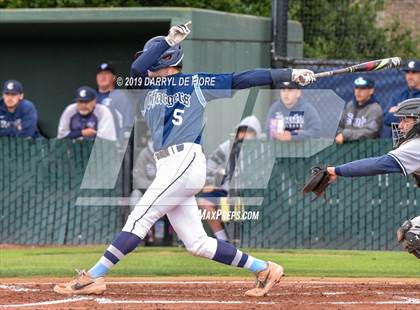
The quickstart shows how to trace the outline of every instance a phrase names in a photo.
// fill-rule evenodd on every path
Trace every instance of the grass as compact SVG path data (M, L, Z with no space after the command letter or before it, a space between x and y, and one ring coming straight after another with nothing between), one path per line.
M285 268L287 276L328 277L375 277L420 278L420 260L404 252L370 251L307 250L257 250L251 249L246 252L259 258L281 263ZM84 246L82 247L47 247L0 249L0 277L56 276L61 277L74 276L74 268L90 268L100 257L107 246ZM245 276L249 274L246 270L223 265L202 258L194 257L181 248L139 248L134 252L127 256L110 272L109 276Z

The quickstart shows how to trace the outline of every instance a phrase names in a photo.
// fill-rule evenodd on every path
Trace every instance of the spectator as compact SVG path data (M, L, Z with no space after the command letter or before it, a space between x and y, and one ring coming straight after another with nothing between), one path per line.
M321 120L315 108L308 102L302 99L301 98L301 91L296 83L289 82L283 82L280 86L280 99L272 104L267 115L266 128L267 135L272 139L283 141L294 141L303 139L320 137L321 133Z
M345 142L371 138L376 138L380 136L382 125L382 120L383 110L374 95L374 81L368 78L358 77L354 82L354 99L348 102L346 105L339 124L338 133L336 137L336 144L342 144Z
M392 123L399 124L399 118L394 116L394 114L397 109L397 104L407 99L416 98L420 98L420 60L409 60L403 69L405 72L405 77L407 85L406 89L400 93L395 94L391 99L389 105L385 108L384 115L384 121L382 133L382 138L392 138Z
M143 194L153 181L156 175L156 162L154 158L153 140L149 139L146 146L138 155L133 168L133 187L138 190Z
M98 89L97 102L106 106L110 109L114 120L118 141L123 141L124 137L128 138L134 123L134 114L132 105L125 92L125 90L115 90L116 72L114 68L109 63L103 63L97 68L96 75L96 81Z
M75 100L77 102L68 106L63 113L60 119L57 138L83 139L90 140L98 138L114 141L116 140L116 134L111 112L104 106L96 104L96 91L90 87L84 86L77 89Z
M217 208L220 207L222 198L227 197L239 150L243 140L254 139L261 136L261 126L258 120L255 116L250 116L243 119L236 128L236 132L234 140L229 139L222 143L217 148L210 156L207 161L207 169L206 184L201 193L197 195L197 202L200 209L211 214L210 219L207 220L208 225L217 239L228 241L228 237L223 225L221 218L217 218Z
M96 81L98 89L97 102L101 104L105 104L106 100L115 87L116 75L115 70L110 64L106 63L102 63L96 70Z
M18 81L14 80L9 80L4 83L2 95L2 100L0 100L0 136L19 137L24 137L37 138L39 134L37 127L38 116L34 105L31 101L24 99L24 93L22 84Z

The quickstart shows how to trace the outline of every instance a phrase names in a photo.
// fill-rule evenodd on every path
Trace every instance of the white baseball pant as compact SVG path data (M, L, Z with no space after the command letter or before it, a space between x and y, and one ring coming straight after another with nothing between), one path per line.
M200 145L192 143L184 143L184 150L177 153L170 151L171 155L157 161L157 172L156 177L151 185L137 204L129 216L123 230L135 234L141 238L144 238L149 230L156 221L166 214L172 226L188 251L195 255L212 259L216 253L217 245L216 239L208 237L202 225L195 196L204 186L206 175L206 160Z

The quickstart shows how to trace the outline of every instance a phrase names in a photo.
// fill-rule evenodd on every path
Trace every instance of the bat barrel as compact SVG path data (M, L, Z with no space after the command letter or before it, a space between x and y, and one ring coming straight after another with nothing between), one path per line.
M324 72L316 73L315 76L317 78L329 77L330 76L348 73L355 72L366 72L383 70L395 68L399 68L402 63L401 57L393 57L391 58L381 59L355 65L350 67L334 70Z

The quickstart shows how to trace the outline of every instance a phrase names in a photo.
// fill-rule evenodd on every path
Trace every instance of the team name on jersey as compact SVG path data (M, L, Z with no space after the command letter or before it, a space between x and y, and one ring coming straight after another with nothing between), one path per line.
M291 112L285 119L285 121L286 129L291 130L303 129L304 125L304 112L302 111L293 111L295 112Z
M15 127L17 130L21 131L22 129L22 120L20 119L16 119L15 121L11 121L1 120L0 123L0 128L6 129L11 127Z
M148 92L145 102L144 111L152 109L158 105L164 105L169 108L173 107L176 103L180 103L186 107L190 107L191 101L191 95L187 93L181 92L176 92L175 94L169 95L165 93L158 90L154 90Z
M360 128L366 126L367 121L366 117L362 116L363 117L357 117L355 118L353 113L349 112L348 112L346 116L346 125L348 126L352 126Z

